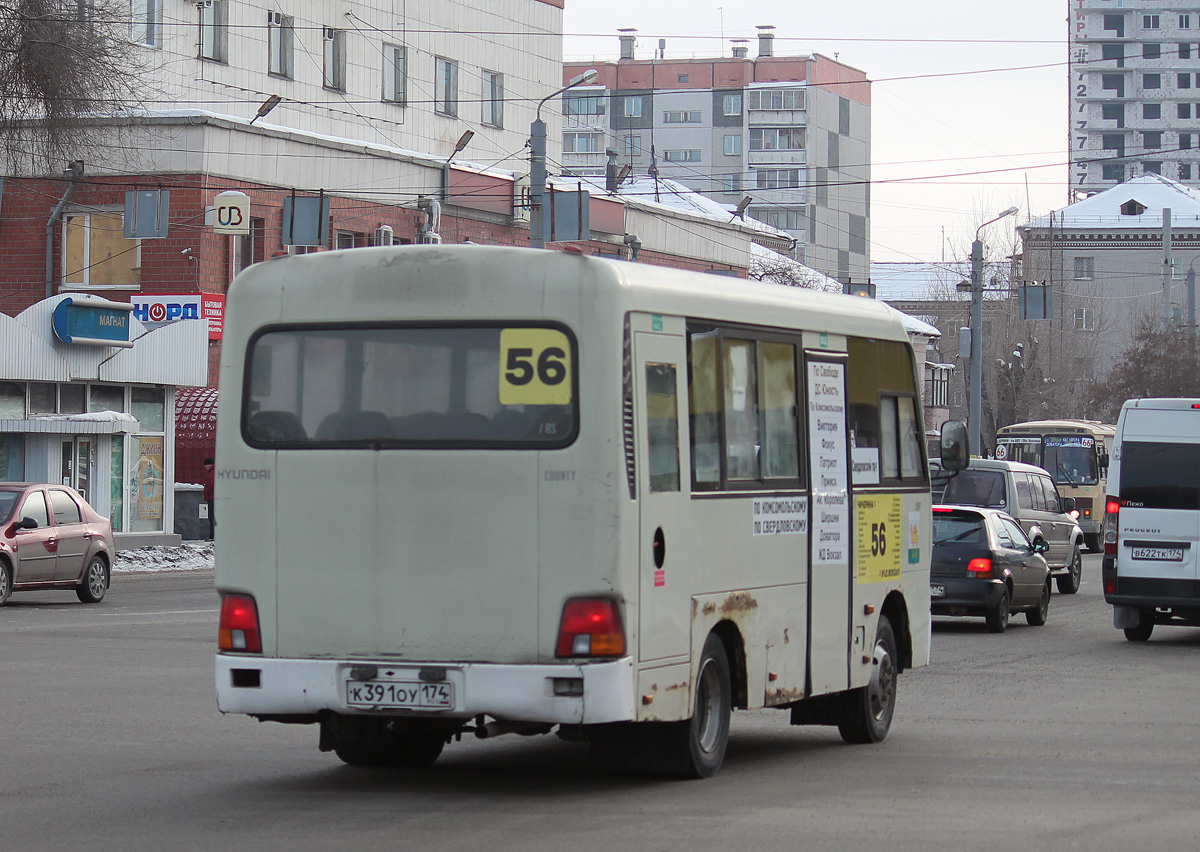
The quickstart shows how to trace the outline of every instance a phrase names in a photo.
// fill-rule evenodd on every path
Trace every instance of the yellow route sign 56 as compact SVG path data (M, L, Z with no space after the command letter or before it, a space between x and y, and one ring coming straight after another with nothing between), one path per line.
M859 582L877 582L900 579L901 575L901 554L904 548L904 531L901 523L902 501L900 495L873 495L857 497L858 523L857 550L857 578Z
M570 341L564 332L551 328L506 328L501 330L500 347L499 402L504 405L566 405L572 402L572 370Z

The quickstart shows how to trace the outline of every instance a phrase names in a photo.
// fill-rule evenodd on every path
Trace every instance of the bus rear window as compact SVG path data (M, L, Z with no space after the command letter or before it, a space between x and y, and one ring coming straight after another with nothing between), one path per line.
M1200 444L1155 442L1127 442L1123 444L1121 452L1120 485L1119 498L1123 506L1160 509L1200 509Z
M271 328L253 338L248 352L242 430L246 443L263 448L419 447L424 448L554 448L571 444L577 431L576 344L567 330L552 326L388 326L360 325Z

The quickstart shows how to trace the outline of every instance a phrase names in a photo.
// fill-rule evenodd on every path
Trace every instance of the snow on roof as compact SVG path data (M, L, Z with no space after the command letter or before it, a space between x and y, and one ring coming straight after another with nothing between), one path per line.
M642 205L664 207L680 210L725 223L733 221L737 205L727 205L709 198L683 184L668 178L644 176L631 176L624 181L613 195ZM553 177L550 182L559 185L574 185L581 181L595 194L607 194L605 178L601 176ZM746 216L741 224L778 240L791 240L788 233Z
M751 262L751 273L753 278L757 265L762 272L766 267L777 265L786 270L786 276L800 286L825 292L840 293L844 291L841 282L778 252L756 243L751 243L751 252L754 257ZM774 279L767 277L769 281Z
M958 282L971 280L970 264L966 262L933 263L929 262L872 262L871 267L871 280L876 290L876 298L886 301L930 301L945 300L949 297L956 300L969 298L969 293L959 293L956 288Z
M1161 230L1164 207L1172 210L1172 224L1200 225L1200 191L1155 174L1143 174L1059 210L1033 220L1020 227L1020 230L1043 228L1088 228L1105 227L1136 228ZM1133 209L1142 211L1135 215L1124 214L1121 209L1131 201L1138 203Z

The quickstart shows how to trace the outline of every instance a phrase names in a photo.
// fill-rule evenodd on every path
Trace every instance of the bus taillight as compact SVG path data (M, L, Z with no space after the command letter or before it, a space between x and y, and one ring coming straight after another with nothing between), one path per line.
M1104 556L1117 556L1118 532L1119 500L1110 496L1106 498L1104 525Z
M564 604L556 649L556 657L620 657L625 653L626 647L621 618L615 601L602 598L571 599Z
M231 594L222 597L219 625L219 650L226 651L262 653L261 635L255 599L251 596Z

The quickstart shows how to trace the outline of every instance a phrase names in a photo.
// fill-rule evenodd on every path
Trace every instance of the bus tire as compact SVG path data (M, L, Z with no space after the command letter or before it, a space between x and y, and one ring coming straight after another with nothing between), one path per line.
M839 733L845 742L853 744L867 744L880 742L886 738L894 715L899 669L898 647L893 629L889 619L881 615L878 622L870 679L868 685L846 692L845 708L839 726Z
M732 682L728 657L723 643L715 633L709 633L703 648L694 693L693 716L687 723L687 736L688 764L685 774L693 778L705 778L713 776L721 766L728 743L732 702Z
M1087 533L1083 536L1087 553L1097 553L1102 551L1103 547L1102 538L1100 533Z
M1082 560L1079 546L1077 542L1073 547L1072 554L1067 573L1059 575L1055 578L1059 594L1074 594L1080 589L1082 570Z
M333 739L332 749L341 761L352 766L385 766L407 768L423 768L432 765L440 755L445 745L445 736L438 730L422 730L419 723L404 724L401 728L393 721L382 719L364 719L351 721L344 719L332 729Z

